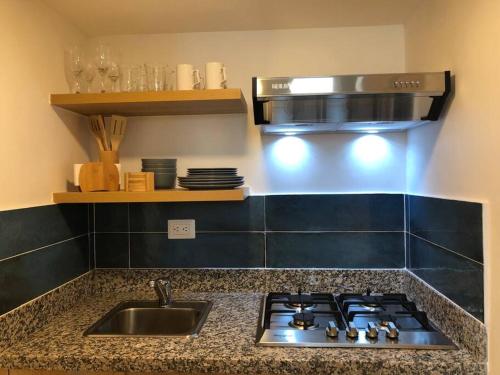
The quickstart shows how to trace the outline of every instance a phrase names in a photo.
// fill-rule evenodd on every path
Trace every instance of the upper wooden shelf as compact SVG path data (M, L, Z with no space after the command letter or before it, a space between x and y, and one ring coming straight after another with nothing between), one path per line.
M122 191L112 192L69 192L53 193L53 199L54 203L118 203L141 202L191 202L214 201L243 201L249 196L249 187L242 187L242 188L222 190L190 190L182 189L158 190L151 192L126 192Z
M215 89L213 90L194 90L147 92L92 93L68 94L50 94L50 101L52 105L85 115L94 115L98 114L105 115L139 116L162 115L185 115L247 113L247 105L241 89Z

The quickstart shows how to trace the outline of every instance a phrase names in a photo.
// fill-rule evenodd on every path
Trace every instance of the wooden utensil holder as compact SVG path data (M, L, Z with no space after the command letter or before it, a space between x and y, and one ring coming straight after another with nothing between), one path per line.
M119 163L119 158L118 151L101 151L103 150L99 151L99 155L100 161L104 163L117 164Z

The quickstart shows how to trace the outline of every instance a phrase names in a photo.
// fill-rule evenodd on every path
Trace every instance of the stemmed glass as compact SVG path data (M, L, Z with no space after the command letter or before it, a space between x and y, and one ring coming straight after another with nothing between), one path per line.
M83 55L81 49L77 46L73 46L69 49L70 65L70 70L73 76L72 93L81 93L80 76L84 69L83 66Z
M96 67L91 62L87 63L84 72L84 77L87 83L87 91L88 93L92 92L92 83L96 75Z
M96 53L95 62L96 67L101 79L100 82L100 92L106 92L105 81L106 75L109 69L110 65L110 49L108 45L100 43L96 49Z
M119 65L115 62L114 61L110 63L110 64L108 76L112 83L111 90L113 92L119 92L119 85L117 85L117 82L120 77L120 70Z

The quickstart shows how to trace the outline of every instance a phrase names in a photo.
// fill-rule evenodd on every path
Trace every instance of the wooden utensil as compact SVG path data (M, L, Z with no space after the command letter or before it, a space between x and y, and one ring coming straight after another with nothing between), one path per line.
M127 118L122 116L112 115L110 123L110 132L111 146L111 150L118 151L120 145L123 139L127 123Z
M108 135L106 131L105 123L104 119L102 115L97 115L98 127L99 132L100 132L103 143L104 150L107 151L111 150L111 148Z
M93 134L96 141L98 145L100 151L104 151L104 147L103 142L99 128L99 124L98 121L97 116L91 116L89 117L90 123L90 129L92 134Z
M130 192L147 192L154 191L154 172L136 172L134 173L130 172L125 174L125 191Z

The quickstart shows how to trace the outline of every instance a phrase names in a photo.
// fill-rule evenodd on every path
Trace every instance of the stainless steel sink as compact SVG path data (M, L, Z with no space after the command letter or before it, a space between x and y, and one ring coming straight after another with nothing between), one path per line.
M196 337L199 333L205 321L212 306L212 302L208 301L203 301L193 300L191 301L174 301L166 307L160 307L158 301L127 301L120 303L84 332L85 336L105 337L142 336L165 336Z

